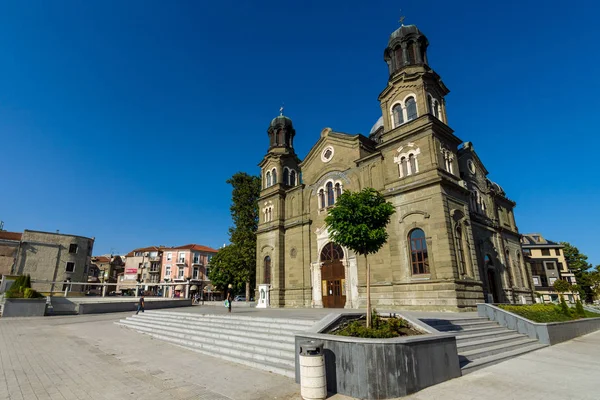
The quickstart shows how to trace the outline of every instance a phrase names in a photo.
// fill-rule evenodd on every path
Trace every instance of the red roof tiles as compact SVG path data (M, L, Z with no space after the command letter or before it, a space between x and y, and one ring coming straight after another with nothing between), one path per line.
M22 237L22 233L16 232L14 232L0 231L0 239L16 241L20 241Z

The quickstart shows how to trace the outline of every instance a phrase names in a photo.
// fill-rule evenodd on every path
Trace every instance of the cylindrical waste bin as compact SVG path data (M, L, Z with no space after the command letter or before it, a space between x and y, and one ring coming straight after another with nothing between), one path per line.
M300 363L300 373L301 395L304 400L324 400L327 396L327 390L325 368L323 352L323 343L319 343L315 341L308 341L300 344L299 365Z

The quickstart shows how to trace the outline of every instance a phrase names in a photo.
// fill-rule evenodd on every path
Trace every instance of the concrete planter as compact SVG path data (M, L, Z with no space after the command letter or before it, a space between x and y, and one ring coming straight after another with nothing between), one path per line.
M397 314L411 323L414 327L427 333L422 335L387 339L368 339L348 337L326 334L332 326L337 325L342 319L363 314L330 314L309 330L295 335L296 355L296 382L300 384L299 367L299 358L300 344L308 340L315 340L324 343L324 347L327 387L329 393L338 393L361 399L386 399L404 396L447 380L461 376L455 338L453 334L439 333L421 322Z
M595 331L600 330L600 318L587 318L578 320L562 322L542 323L538 323L534 322L490 304L477 304L479 316L486 317L509 329L514 330L527 335L531 338L537 339L544 344L552 345L566 341Z
M22 299L5 298L3 307L2 308L2 317L21 317L44 316L46 308L46 298Z

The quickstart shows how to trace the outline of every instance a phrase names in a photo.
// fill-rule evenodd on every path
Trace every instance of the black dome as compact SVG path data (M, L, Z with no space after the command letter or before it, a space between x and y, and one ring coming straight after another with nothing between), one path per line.
M283 125L285 127L293 127L292 120L285 116L281 115L276 117L271 121L270 126L271 127L279 126Z
M403 25L395 31L390 35L389 43L393 42L396 39L401 39L412 35L416 36L420 36L423 35L417 27L416 25Z

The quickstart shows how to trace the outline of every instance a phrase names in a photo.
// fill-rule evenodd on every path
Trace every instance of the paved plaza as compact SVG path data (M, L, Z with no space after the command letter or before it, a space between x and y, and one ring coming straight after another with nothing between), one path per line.
M133 314L129 313L59 317L0 319L0 400L35 399L158 399L255 400L263 399L300 400L299 387L293 380L279 375L260 371L201 354L156 340L112 323ZM441 398L448 400L542 399L547 400L563 399L594 400L600 397L596 381L600 373L600 331L565 343L543 349L426 389L406 398L412 400L431 400ZM238 314L248 315L318 319L327 314L328 310L261 310L240 308L233 309ZM182 312L223 313L224 309L206 306L177 309ZM329 400L350 399L337 394ZM410 313L414 315L433 317L428 313Z

